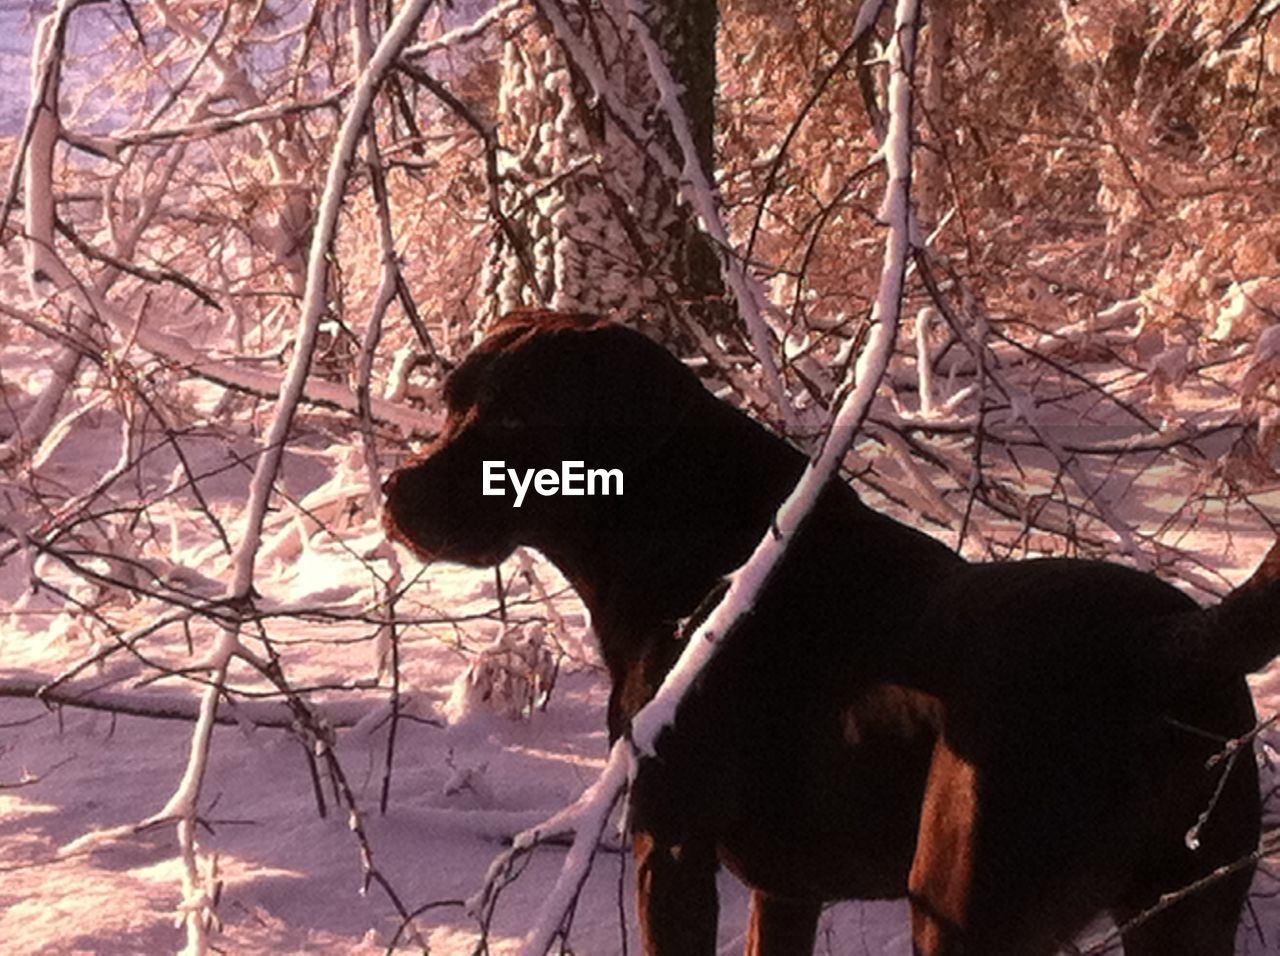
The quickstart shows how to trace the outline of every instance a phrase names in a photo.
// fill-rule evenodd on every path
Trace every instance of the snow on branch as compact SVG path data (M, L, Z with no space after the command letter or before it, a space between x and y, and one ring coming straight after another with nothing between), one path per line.
M511 851L496 861L472 907L489 902L499 881L509 872L512 858L554 832L572 829L575 837L558 879L521 949L527 956L541 956L561 932L566 915L586 875L595 843L635 761L654 755L657 738L673 726L678 706L697 676L750 609L824 486L832 479L867 414L891 358L899 324L905 275L912 253L910 198L912 123L912 71L919 12L918 0L897 0L892 40L885 56L890 70L888 93L889 120L883 151L888 176L880 215L887 228L883 264L872 314L872 330L853 370L821 448L779 510L772 525L746 562L732 574L726 595L686 643L683 652L654 697L633 719L630 738L617 741L602 776L570 807L542 825L518 836Z
M24 201L30 218L33 205L39 207L38 216L45 227L38 234L29 220L27 229L30 237L46 233L46 238L51 241L53 223L51 177L43 172L46 165L50 170L59 126L57 111L57 93L66 28L69 16L85 0L61 0L52 12L41 21L37 29L33 49L33 64L29 103L22 134L16 148L0 213L0 234L4 230L9 213L16 201L19 180L26 176L26 197ZM37 254L28 250L28 257ZM33 161L37 167L33 175Z
M136 344L161 360L181 369L188 374L228 389L276 401L283 388L283 377L272 372L243 366L234 361L211 357L180 336L166 333L146 324L139 324L113 305L93 287L75 283L74 277L58 257L50 256L44 261L52 270L56 284L75 295L83 309L82 325L75 329L75 336L81 335L95 317L103 319L116 330L131 337ZM405 404L369 395L368 402L374 420L394 425L408 432L435 432L439 427L431 415ZM362 401L353 391L340 383L318 379L307 379L302 398L309 403L359 415ZM45 324L37 315L8 304L0 303L0 312L55 340L66 342L67 331ZM30 441L39 439L51 422L56 405L43 428L25 425L18 431ZM13 449L0 445L0 460Z
M738 303L750 336L753 350L762 367L770 390L789 425L795 426L795 411L788 400L773 354L773 340L765 320L766 300L762 288L748 273L741 259L735 254L725 225L720 215L715 187L701 161L694 143L692 125L680 98L681 89L671 72L666 57L655 39L647 18L651 11L645 0L626 0L628 21L643 51L658 94L658 104L670 124L683 161L678 182L681 193L698 218L719 253L725 281Z
M211 116L196 122L172 126L129 130L106 137L77 134L74 143L83 147L91 146L101 154L112 155L127 147L165 142L198 140L247 126L264 123L308 112L337 108L346 92L345 86L340 86L328 93L307 99L291 99L284 102L259 105L232 114Z
M996 362L990 360L985 331L987 324L985 316L978 314L978 335L972 333L944 296L929 265L930 257L925 250L916 250L916 256L922 281L950 327L983 370L984 374L1007 401L1016 421L1022 421L1096 510L1103 523L1115 534L1124 553L1139 567L1151 571L1156 565L1150 554L1139 545L1138 537L1129 523L1119 516L1111 504L1103 487L1105 480L1092 478L1081 464L1077 455L1067 450L1041 421L1032 395L1007 379Z
M59 135L58 94L67 25L71 12L81 4L81 0L64 0L40 22L36 33L28 114L0 212L0 235L16 198L19 179L23 182L25 223L24 269L32 296L39 296L43 283L60 263L54 252L55 207L53 181L54 156ZM81 357L76 348L64 348L54 361L50 381L9 440L0 445L0 462L16 454L22 439L38 440L52 425L64 395L76 375ZM88 331L93 317L85 313L78 316L70 334L78 342Z
M473 21L448 31L430 40L407 47L402 53L402 57L409 60L425 57L432 53L452 48L473 40L481 36L496 23L501 22L507 15L524 6L526 0L503 0Z
M391 23L357 83L333 149L311 242L304 295L295 348L251 485L246 535L237 559L232 595L248 595L252 584L255 557L272 488L284 453L284 446L308 376L319 327L328 307L327 291L330 249L335 237L345 186L376 92L428 8L431 0L409 0Z
M773 526L745 564L731 575L729 591L687 643L686 648L654 698L632 721L632 740L641 754L651 754L659 733L673 723L676 707L700 670L715 653L722 639L746 614L825 484L838 474L839 465L868 412L890 359L898 328L905 275L911 251L910 180L911 176L911 100L910 73L913 60L918 4L915 0L899 0L895 13L894 36L886 55L891 71L889 86L889 122L884 151L888 176L880 218L889 227L877 296L872 311L872 331L854 369L851 385L834 418L823 445L777 513Z
M502 890L514 877L515 863L539 845L571 835L573 839L557 882L548 894L534 926L526 935L520 953L542 956L562 932L565 919L588 873L592 857L613 809L627 783L631 758L623 740L613 747L606 765L598 777L573 804L535 826L516 835L510 848L492 861L481 889L467 901L468 911L487 926Z

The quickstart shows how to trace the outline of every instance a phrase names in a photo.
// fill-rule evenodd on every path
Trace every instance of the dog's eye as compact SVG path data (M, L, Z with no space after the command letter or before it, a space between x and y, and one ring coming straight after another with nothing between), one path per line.
M497 421L500 428L504 430L515 430L523 427L525 423L520 417L512 413L504 413L498 417Z

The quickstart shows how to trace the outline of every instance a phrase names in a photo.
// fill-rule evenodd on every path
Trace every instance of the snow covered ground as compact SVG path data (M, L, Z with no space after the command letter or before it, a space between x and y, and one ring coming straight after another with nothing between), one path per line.
M438 903L420 919L435 953L471 952L478 926L456 902L474 894L503 840L572 801L604 765L606 680L578 643L585 622L565 597L569 651L547 709L517 720L477 702L449 698L469 659L449 627L406 639L403 653L406 717L399 725L389 812L377 813L389 722L386 690L333 690L322 694L334 723L356 723L339 733L337 752L363 808L377 864L410 908ZM172 952L183 945L174 912L180 901L181 869L172 825L96 842L85 835L136 823L161 808L182 775L191 723L69 708L51 712L38 702L0 700L0 934L5 952ZM205 851L216 856L223 930L216 943L233 952L383 952L400 922L378 889L362 895L359 849L330 792L327 818L319 815L303 746L286 730L251 726L252 709L240 724L216 730L202 813L211 826L200 838ZM4 606L14 608L3 631L1 682L53 675L98 647L68 616L32 608L17 560L0 567ZM356 627L329 627L312 636L305 624L291 622L273 631L295 684L340 687L373 677L369 639ZM630 868L615 844L599 855L576 920L573 940L580 953L621 953L623 928L634 925ZM560 865L561 849L538 851L526 872L502 894L489 937L494 951L503 952L524 932ZM855 941L870 952L906 952L903 904L845 905L829 919L832 953ZM427 602L462 616L495 614L493 575L440 566L418 587ZM313 581L313 591L290 596L300 604L360 590L347 549L321 534L312 542L296 577ZM130 699L173 711L197 690L173 678L129 691ZM113 663L76 687L129 687L155 673L135 660ZM737 948L745 918L746 894L726 876L723 939L729 952ZM148 648L150 658L183 654L181 630ZM517 583L508 595L511 617L536 614ZM291 575L281 563L265 573L287 589ZM490 623L467 630L482 639L502 628ZM357 552L373 543L358 537L343 543Z

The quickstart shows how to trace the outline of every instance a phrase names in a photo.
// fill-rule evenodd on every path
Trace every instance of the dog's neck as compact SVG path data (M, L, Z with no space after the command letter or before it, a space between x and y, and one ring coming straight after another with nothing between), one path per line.
M616 673L630 665L655 640L670 639L680 619L691 614L716 581L744 561L804 468L805 456L736 410L708 396L707 409L678 423L656 454L628 473L626 493L623 497L591 499L591 519L551 529L545 541L531 542L558 566L589 609L608 666Z

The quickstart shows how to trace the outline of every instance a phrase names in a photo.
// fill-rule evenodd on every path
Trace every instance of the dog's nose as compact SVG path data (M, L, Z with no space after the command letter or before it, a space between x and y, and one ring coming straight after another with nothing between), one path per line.
M382 483L381 488L384 497L390 496L394 488L399 476L399 472L392 472Z

